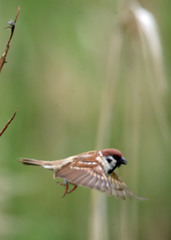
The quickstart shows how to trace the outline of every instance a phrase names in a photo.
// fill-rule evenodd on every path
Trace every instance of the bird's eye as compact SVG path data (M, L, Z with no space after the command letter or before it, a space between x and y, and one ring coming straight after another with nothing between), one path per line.
M113 161L113 157L111 156L107 156L106 159L109 164Z
M118 155L113 155L113 158L117 160L117 161L121 159L122 158Z

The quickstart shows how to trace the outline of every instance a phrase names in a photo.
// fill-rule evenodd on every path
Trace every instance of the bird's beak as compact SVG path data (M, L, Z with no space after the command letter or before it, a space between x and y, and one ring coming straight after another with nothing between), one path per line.
M121 159L121 164L122 164L126 165L127 163L126 159L123 157Z

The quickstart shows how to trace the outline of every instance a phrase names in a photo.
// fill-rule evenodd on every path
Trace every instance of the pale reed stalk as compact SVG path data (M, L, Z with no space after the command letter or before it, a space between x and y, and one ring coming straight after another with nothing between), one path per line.
M130 178L132 182L132 188L137 192L139 177L139 162L143 119L145 120L142 109L146 107L151 111L153 109L164 137L168 140L168 126L166 118L162 99L163 91L166 87L166 82L163 70L162 54L160 41L155 20L151 13L150 13L139 5L137 1L122 1L123 6L119 8L119 13L120 23L114 33L112 40L108 62L107 76L103 96L96 146L98 150L108 145L111 128L111 119L113 112L114 97L118 90L117 86L119 82L119 76L122 64L121 61L125 45L131 49L128 61L129 69L126 70L126 80L125 85L127 85L124 98L125 102L122 116L125 122L123 126L123 140L125 147L125 151L131 160L131 171ZM108 232L108 223L106 197L105 195L93 191L91 199L90 230L89 240L105 240L109 239ZM126 240L139 239L138 202L123 202L119 214L119 218L114 217L120 227L120 231L116 233L117 239ZM141 94L143 90L151 102L146 106ZM131 215L128 211L128 204L131 204ZM116 103L115 111L117 112L119 107Z
M110 133L111 121L111 117L113 113L114 92L117 86L118 77L119 69L122 44L122 39L120 38L120 34L116 34L112 40L111 49L110 47L109 56L107 62L108 69L107 70L106 82L105 82L102 94L102 103L101 110L98 127L96 145L96 149L101 149L105 146L108 146ZM92 191L91 198L91 203L90 224L89 229L90 227L90 232L88 238L90 240L109 240L108 231L108 225L107 208L106 195L100 193L96 191ZM114 66L113 64L113 59L118 59ZM113 74L113 70L114 72L116 74Z
M127 79L131 87L125 92L126 98L129 102L125 103L125 127L124 136L125 148L131 160L131 171L130 178L132 181L133 190L137 192L139 176L140 158L141 137L145 118L142 109L149 109L151 113L153 110L157 119L163 135L164 139L168 140L168 127L163 102L163 91L166 87L166 81L163 69L162 53L161 46L156 23L152 14L140 6L136 1L132 1L130 5L125 9L122 21L124 33L130 39L126 43L130 48L132 52L131 55L131 67L126 72ZM120 240L139 239L138 203L133 203L131 210L131 215L128 211L127 205L123 204L121 211L120 225L121 227L119 237ZM144 94L146 99L142 99Z

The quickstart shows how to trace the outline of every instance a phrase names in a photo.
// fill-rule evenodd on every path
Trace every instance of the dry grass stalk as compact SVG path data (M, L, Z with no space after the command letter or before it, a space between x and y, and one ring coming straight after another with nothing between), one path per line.
M151 102L148 106L150 110L153 109L158 122L164 136L168 139L168 130L162 98L164 89L166 88L166 81L163 68L162 51L156 22L152 14L142 7L135 1L129 1L120 9L119 16L119 23L114 33L111 44L108 65L107 77L102 98L103 99L97 137L97 149L101 149L104 145L108 146L111 123L111 118L113 111L114 97L118 90L119 77L123 58L123 52L129 44L131 51L129 57L131 56L131 68L127 69L128 72L126 73L127 83L131 88L126 89L124 99L126 99L125 106L125 111L123 108L123 118L125 121L125 130L123 133L123 142L125 142L125 147L132 162L132 169L130 178L134 184L133 188L136 193L137 188L139 164L140 144L142 128L141 127L143 117L143 112L142 110L145 105L141 96L142 89L147 89L147 95ZM106 196L92 191L91 204L92 202L90 225L90 239L93 240L109 239L106 207ZM125 201L120 211L120 219L117 218L117 222L120 221L120 232L116 233L117 237L122 240L137 239L139 235L138 210L138 203L134 203L132 206L131 217L128 213L127 203ZM130 223L135 230L131 233L130 229ZM134 147L130 149L128 145Z
M107 63L107 71L106 80L104 86L104 90L102 93L102 103L98 127L96 145L96 149L101 149L105 146L108 146L109 142L110 131L111 123L111 118L113 113L114 93L116 86L117 88L119 69L120 61L122 44L122 40L119 34L114 35L110 46L108 58ZM108 230L107 204L106 199L106 195L92 190L91 201L91 206L90 227L90 231L89 240L105 240L109 239ZM113 59L117 59L116 65L113 65Z
M163 68L162 50L156 22L152 14L148 11L140 6L138 2L132 1L123 12L121 19L121 25L123 29L123 33L127 40L125 43L127 48L131 48L131 68L127 69L127 81L129 81L130 88L126 92L126 99L130 99L125 105L125 130L124 137L125 147L132 161L132 171L130 177L134 186L133 187L137 192L140 161L140 149L142 145L141 137L143 129L145 125L149 128L148 123L144 123L146 119L142 110L147 108L150 114L153 110L164 138L168 140L168 126L165 114L165 110L163 102L163 94L167 85ZM128 209L124 205L121 210L121 216L120 223L121 227L119 237L119 239L139 239L138 207L138 203L132 205L131 216L128 213ZM130 226L134 226L132 233L130 230ZM144 94L145 98L142 97Z

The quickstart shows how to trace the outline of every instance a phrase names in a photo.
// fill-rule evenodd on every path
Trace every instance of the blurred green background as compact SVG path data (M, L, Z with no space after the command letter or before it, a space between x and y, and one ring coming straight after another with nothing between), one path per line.
M31 1L0 1L0 48L2 56L9 34L9 30L4 30L9 20L14 18L19 4L21 4L21 11L17 23L15 32L7 58L8 62L4 67L0 76L0 127L2 129L17 107L18 111L14 121L0 139L0 239L18 240L23 239L75 239L89 239L89 220L92 209L90 204L91 190L79 187L73 194L62 198L63 190L52 177L52 173L39 168L29 167L24 166L17 161L22 157L50 160L59 159L96 148L97 135L101 104L107 69L107 62L111 37L114 33L115 24L118 13L118 2L113 0L85 1L67 0ZM114 196L107 199L109 239L118 238L122 222L120 215L124 203L128 222L133 210L138 205L138 218L130 220L128 232L130 237L138 221L138 239L170 239L171 201L170 180L171 161L170 142L164 139L155 115L149 107L146 111L147 102L143 110L140 145L138 152L138 162L136 184L131 179L133 164L130 153L135 146L131 141L131 123L123 124L125 103L129 101L131 93L126 94L125 80L127 76L127 71L135 71L127 66L131 55L128 51L127 62L122 67L125 73L120 75L120 81L117 91L112 94L116 96L112 117L112 121L108 143L104 143L103 148L112 147L121 149L130 164L116 171L133 191L150 199L145 202L115 200ZM168 121L168 130L171 123L170 105L171 97L170 91L171 61L170 9L171 5L170 1L153 0L149 1L143 0L140 4L153 13L156 18L160 32L164 55L165 70L168 82L163 105ZM128 139L128 145L123 141L124 131L124 126L130 127ZM142 102L147 100L144 91L141 98ZM167 138L170 139L169 131Z

